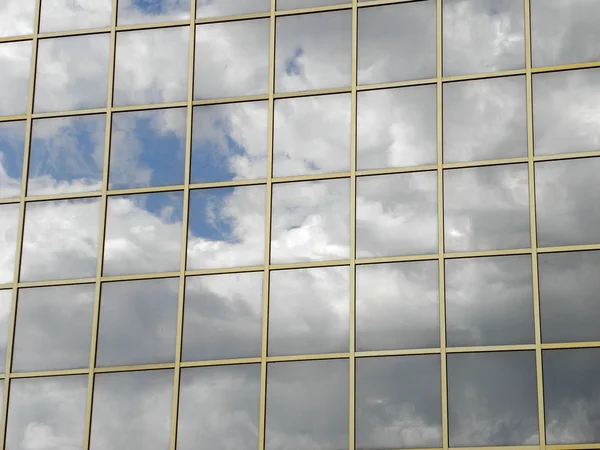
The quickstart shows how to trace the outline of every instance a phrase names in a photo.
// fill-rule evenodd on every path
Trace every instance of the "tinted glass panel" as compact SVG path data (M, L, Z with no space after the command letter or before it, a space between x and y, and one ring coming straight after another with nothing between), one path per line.
M3 69L0 73L0 85L10 87L10 89L4 89L0 90L0 116L5 116L23 114L27 112L28 105L31 64L32 46L31 41L24 41L22 42L10 42L0 43L0 65ZM40 54L40 66L43 56L42 50L44 46L40 44L39 48ZM2 16L0 8L0 18ZM42 67L39 69L41 74Z
M347 0L277 0L276 3L277 9L281 10L286 9L306 8L313 7L332 5L338 4L349 3Z
M270 10L271 0L254 0L250 1L244 0L216 0L212 1L208 0L196 0L196 18L205 18L223 16L254 13L263 12L267 12Z
M112 12L112 0L96 0L92 1L86 0L43 0L41 4L40 27L40 32L48 32L94 28L107 27L111 26Z
M21 185L24 143L25 139L26 125L26 121L17 121L0 123L0 198L12 198L19 197L21 190Z
M119 25L150 23L189 20L190 14L190 0L118 0L118 8L117 21Z
M12 283L14 277L15 267L15 256L17 244L17 234L19 226L19 204L6 204L0 206L0 230L3 230L0 234L0 283Z
M9 325L9 321L11 320L12 298L12 290L0 290L0 373L4 373L5 369L6 353L8 341Z
M0 37L29 34L33 33L33 24L36 0L4 0L0 5Z

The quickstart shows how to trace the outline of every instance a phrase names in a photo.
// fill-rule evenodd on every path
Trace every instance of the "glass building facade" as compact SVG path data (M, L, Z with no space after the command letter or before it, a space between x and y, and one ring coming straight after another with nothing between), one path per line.
M207 0L0 0L0 380L0 440L5 450L289 450L498 448L566 450L600 449L600 15L600 1L589 0Z

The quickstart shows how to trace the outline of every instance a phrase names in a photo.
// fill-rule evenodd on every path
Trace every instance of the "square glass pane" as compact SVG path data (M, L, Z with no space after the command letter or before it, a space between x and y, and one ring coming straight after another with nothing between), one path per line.
M110 34L93 34L89 35L40 40L38 44L38 54L35 90L34 112L40 113L45 112L101 108L106 107L108 82L110 43Z
M542 247L594 244L600 243L600 211L598 200L600 196L600 158L585 158L587 159L570 160L536 163L535 172L537 219L537 233L538 245Z
M600 358L600 348L585 348L581 349L571 349L551 350L543 352L544 387L544 397L546 432L546 442L551 445L570 444L592 444L600 441L600 410L598 406L600 397L600 379L598 375L598 362Z
M532 42L532 55L534 67L600 61L600 49L597 44L600 40L600 29L596 18L600 16L600 6L596 0L531 0Z
M349 352L349 326L350 290L349 266L319 268L272 271L270 277L269 321L268 336L268 355L288 355Z
M537 391L535 351L525 352L500 352L449 354L447 365L449 434L450 447L469 447L535 445L539 444Z
M123 32L117 34L116 50L114 96L113 100L115 106L161 103L183 101L187 100L188 82L189 42L189 27L174 27L168 28Z
M351 2L351 0L276 0L276 8L279 10L284 10L295 9L308 8L340 4L347 4Z
M20 197L21 191L22 167L26 128L26 121L0 122L0 199Z
M522 157L527 157L527 130L525 77L501 77L461 82L445 83L443 89L443 141L444 162L449 163Z
M87 399L88 375L68 376L16 379L11 380L9 405L7 421L6 450L38 449L49 450L59 450L83 448L84 444L86 403Z
M269 87L269 59L270 25L269 19L260 19L197 25L196 29L194 91L194 99L200 99L244 96L268 93Z
M106 115L99 115L74 116L33 120L32 129L27 188L27 195L49 195L63 193L98 191L102 190L105 138L105 129Z
M271 0L196 0L196 18L210 18L215 17L266 12L270 12Z
M0 210L0 283L4 284L13 283L15 268L15 256L17 248L17 236L19 225L19 204L1 204Z
M371 84L429 78L436 78L436 0L428 0L401 4L359 9L358 16L358 84Z
M5 116L25 114L28 108L31 65L32 45L31 41L24 41L22 42L8 42L0 43L0 67L2 67L0 74L0 85L8 88L4 88L0 90L0 116ZM2 6L0 4L0 17L2 17L1 10ZM40 44L40 50L44 47ZM0 30L4 29L0 25Z
M524 248L530 247L530 228L529 205L528 170L527 165L519 164L449 170L444 171L444 207L445 247L446 251L453 252Z
M187 113L185 108L127 112L113 114L109 174L109 189L117 189L178 185L184 185L185 146L187 122Z
M177 326L179 282L178 278L103 283L101 293L100 312L96 363L96 367L109 366L123 366L143 364L172 363L175 359L176 332Z
M108 202L103 270L105 275L117 275L179 271L180 267L182 222L183 192L166 192L158 193L108 197Z
M222 188L193 190L190 194L190 201L187 258L187 268L191 270L200 269L263 265L265 256L265 234L266 190L264 185L256 186L228 187Z
M356 351L370 351L427 348L437 348L440 344L440 336L438 266L437 261L420 261L386 264L360 265L356 267Z
M44 0L41 2L40 21L40 32L44 33L49 32L86 29L106 27L110 27L112 16L112 0Z
M104 373L95 375L92 417L90 450L121 449L168 450L170 445L173 389L173 370L150 370L138 372Z
M28 203L26 207L20 277L21 281L52 280L95 277L97 262L100 213L100 199L96 198L63 200Z
M334 12L278 17L276 21L275 78L275 91L280 92L288 92L351 86L351 11L336 11Z
M576 252L539 254L538 258L542 341L549 343L595 341L600 341L600 309L598 305L598 294L600 290L600 280L598 276L598 267L600 267L600 251L590 251L588 252Z
M187 277L186 282L183 333L183 348L182 361L191 361L261 357L263 293L263 272L254 272Z
M255 179L266 178L267 172L268 102L262 101L194 107L193 113L191 183L227 181L243 179Z
M119 0L118 4L117 25L124 25L141 24L152 23L165 22L189 20L190 16L190 0Z
M443 61L444 75L448 76L475 73L493 72L517 69L524 69L525 62L524 2L520 0L443 0Z
M274 123L273 176L278 177L350 171L351 111L351 94L330 95L276 100L274 104Z
M12 298L12 290L0 290L0 373L4 373L5 371L6 354L8 341L9 327L9 321L11 320Z
M437 163L437 134L436 89L435 85L408 87L358 92L357 97L357 169L362 170L415 166Z
M445 264L446 314L447 346L478 346L532 344L534 339L533 294L531 255L510 256L456 259L447 259Z
M415 356L360 358L356 360L356 449L393 449L427 447L442 447L442 427L440 361L439 355L419 355Z
M0 4L0 37L23 35L32 34L33 32L35 10L36 4L36 0L3 0Z
M306 261L321 261L345 259L349 258L350 231L350 186L349 179L336 179L332 180L277 184L273 185L271 239L271 262L276 264Z
M266 450L301 449L337 450L348 447L349 369L347 360L323 360L315 361L288 362L269 364L267 370L266 421Z
M87 368L89 365L95 290L94 284L81 284L83 285L58 286L20 289L18 295L17 313L12 363L12 371L17 372L31 372L55 370Z
M182 370L180 392L177 440L177 450L196 450L200 447L208 449L223 449L254 450L258 447L260 384L260 365L243 365L187 368Z
M357 178L356 218L356 253L359 258L387 256L429 254L438 253L437 194L437 173L433 171L383 175Z
M534 147L536 155L548 155L566 153L596 151L600 150L600 130L595 119L600 113L600 68L536 74L533 77L533 101Z

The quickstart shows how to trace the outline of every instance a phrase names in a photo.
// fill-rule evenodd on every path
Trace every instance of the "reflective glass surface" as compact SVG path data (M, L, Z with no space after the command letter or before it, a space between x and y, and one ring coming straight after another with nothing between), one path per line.
M350 171L351 109L351 98L349 94L338 94L334 95L276 100L274 107L274 136L273 175L277 177Z
M101 292L99 325L96 361L96 366L117 366L174 362L177 321L179 278L130 281L103 284Z
M0 373L4 373L5 371L6 354L8 341L9 323L11 318L12 300L12 290L7 289L5 290L0 290Z
M349 266L273 271L270 276L268 355L279 355L347 352L349 348L349 308L350 304L349 293Z
M112 131L109 173L109 189L119 189L173 185L183 185L184 181L185 147L187 115L185 108L174 108L174 109L139 111L114 114L112 120Z
M351 23L352 19L350 10L332 12L294 16L278 17L276 21L275 78L275 88L277 92L286 92L351 86Z
M528 171L526 164L519 164L449 170L444 171L444 204L445 250L452 252L521 248L530 247L530 233Z
M185 303L183 329L183 349L182 360L189 361L257 357L261 355L263 293L263 272L225 274L189 277L186 280Z
M190 20L190 0L118 0L117 25L126 25L151 23Z
M196 0L196 18L209 18L213 17L255 13L266 12L270 11L271 0L254 0L250 1L244 0Z
M243 186L232 188L201 189L190 192L189 219L187 256L187 268L191 270L208 268L250 266L264 264L266 191L264 186Z
M434 171L363 177L357 179L356 224L356 251L358 257L395 256L399 255L430 254L438 252L437 199L437 173Z
M26 114L28 106L31 65L32 45L30 41L25 41L21 42L8 42L0 43L0 66L3 70L0 73L0 86L10 86L10 88L0 90L0 116L6 116L22 114ZM2 6L0 4L0 16L2 18L1 10ZM45 46L40 45L40 50ZM4 29L0 26L0 30ZM40 59L42 55L40 51Z
M269 54L270 24L269 19L259 19L233 22L197 25L196 29L194 95L195 99L244 96L268 93L269 87Z
M349 3L348 0L276 0L276 6L278 10L305 8L331 5Z
M19 226L19 204L2 204L0 208L0 283L12 283L15 271L15 255L17 248L17 234Z
M41 0L40 23L40 33L95 28L110 27L112 15L112 0Z
M33 33L33 25L35 10L36 0L4 0L0 5L0 37L24 35Z
M196 183L265 178L267 173L268 106L268 102L262 101L194 107L193 113L191 182Z
M21 192L21 184L24 146L26 129L26 121L0 122L0 199L11 198L18 198Z
M85 368L89 366L95 287L92 283L83 285L59 286L20 289L18 294L17 315L12 362L12 371L23 372Z

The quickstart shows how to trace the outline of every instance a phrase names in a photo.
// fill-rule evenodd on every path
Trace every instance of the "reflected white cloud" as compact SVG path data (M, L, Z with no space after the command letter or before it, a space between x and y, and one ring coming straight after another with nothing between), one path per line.
M36 0L3 0L0 4L0 37L24 35L33 33L33 24Z
M269 12L270 8L271 0L254 0L250 1L246 0L196 0L196 18L207 18L232 15L245 14L264 12Z
M0 116L26 114L28 106L31 65L32 47L31 41L24 41L22 42L9 42L0 44L0 67L2 67L2 71L0 71L0 85L11 88L0 90Z
M17 248L17 233L19 225L19 204L6 204L0 206L0 283L12 283L14 276L15 256Z
M107 27L111 26L112 11L112 0L44 0L41 2L40 21L40 33L50 32Z
M0 373L4 373L5 371L6 354L8 341L9 323L12 306L12 290L9 289L5 290L0 290Z
M350 2L347 0L276 0L276 9L281 10L301 8L305 8L323 6L348 3Z
M117 21L118 25L126 25L152 23L186 20L190 19L190 0L118 0Z

